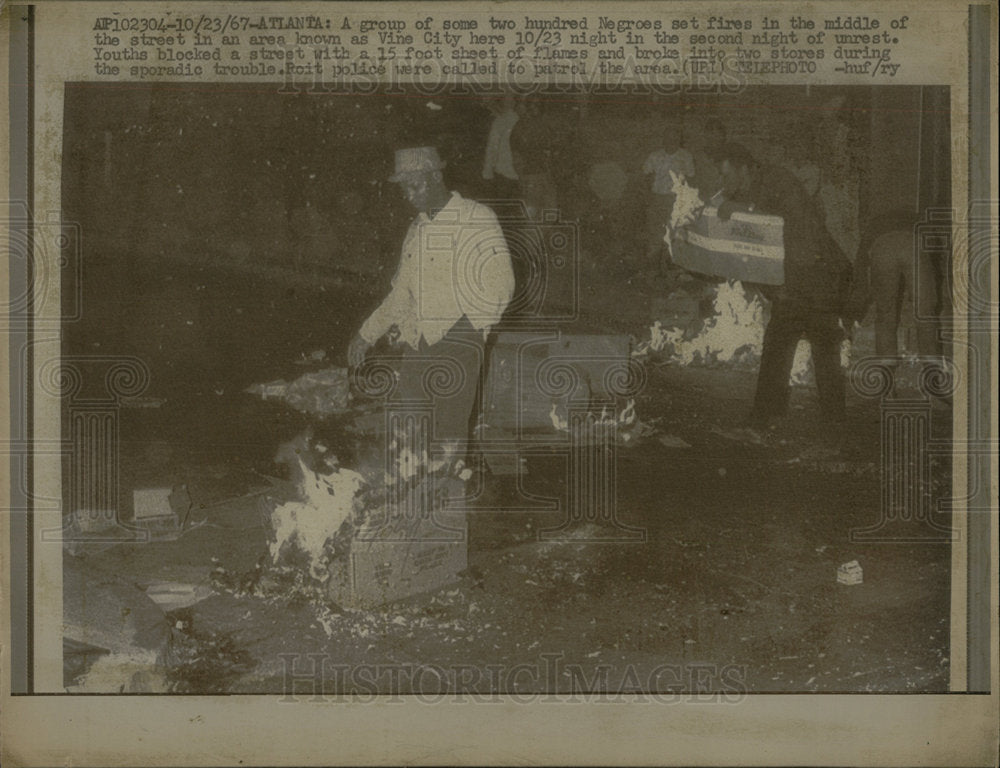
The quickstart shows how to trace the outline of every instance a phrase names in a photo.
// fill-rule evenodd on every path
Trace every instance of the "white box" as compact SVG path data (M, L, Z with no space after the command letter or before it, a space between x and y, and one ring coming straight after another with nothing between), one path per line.
M174 490L169 487L161 488L134 489L133 496L134 519L137 521L150 518L175 515L169 499Z
M838 566L837 575L837 582L841 584L850 585L854 585L863 583L863 571L858 561L855 560Z
M678 266L694 272L747 282L782 286L784 282L784 258L783 219L777 216L740 212L733 213L730 219L724 221L718 218L716 207L706 207L699 218L679 231L672 250L672 260Z

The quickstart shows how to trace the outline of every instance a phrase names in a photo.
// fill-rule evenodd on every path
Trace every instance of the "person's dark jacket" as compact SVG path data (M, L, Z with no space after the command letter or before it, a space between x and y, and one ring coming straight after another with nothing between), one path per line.
M824 214L818 201L808 195L796 177L785 169L774 166L763 166L758 169L747 196L747 202L753 203L755 212L780 216L784 219L783 234L785 257L784 261L785 281L783 288L776 293L782 300L795 303L811 310L840 313L849 290L851 275L851 264L826 228Z

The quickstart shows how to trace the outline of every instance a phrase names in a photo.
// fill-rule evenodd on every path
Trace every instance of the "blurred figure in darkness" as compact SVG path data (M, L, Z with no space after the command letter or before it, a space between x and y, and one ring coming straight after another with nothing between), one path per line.
M706 121L700 136L693 135L693 123L689 121L685 123L686 132L684 144L692 149L694 164L694 176L688 183L697 189L703 201L707 202L722 190L722 179L719 156L726 143L726 130L724 125L718 118L712 118Z
M510 142L514 169L519 180L521 196L529 219L537 221L545 211L554 211L557 206L556 188L552 177L551 158L552 135L544 121L541 102L525 101L521 115L510 134Z
M497 199L515 199L519 197L520 186L511 148L511 134L520 117L514 97L510 95L505 95L497 108L491 105L491 110L496 112L488 135L481 178L491 183L491 195Z
M893 211L877 217L869 223L860 247L854 270L855 279L848 307L849 319L861 322L874 301L875 307L875 336L876 354L887 359L899 356L898 338L901 316L904 311L914 313L918 355L931 357L941 355L938 319L942 308L939 290L939 269L932 255L921 245L918 233L919 215L912 211Z

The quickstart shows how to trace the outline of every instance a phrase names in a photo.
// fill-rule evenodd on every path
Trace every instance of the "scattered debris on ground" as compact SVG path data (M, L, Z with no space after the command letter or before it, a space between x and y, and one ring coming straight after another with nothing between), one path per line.
M281 400L298 411L318 417L323 417L348 411L351 404L350 383L347 369L342 367L330 367L323 370L308 372L291 382L282 379L250 386L244 391L257 395L266 400L271 399Z

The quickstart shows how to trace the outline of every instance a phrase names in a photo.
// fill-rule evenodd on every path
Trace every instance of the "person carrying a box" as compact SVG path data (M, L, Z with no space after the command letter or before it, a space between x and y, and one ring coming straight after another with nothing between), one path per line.
M433 409L432 436L439 441L467 441L484 359L485 341L512 299L515 283L508 247L496 215L487 207L448 190L441 175L444 164L433 146L397 150L395 157L395 172L389 179L397 183L417 214L404 240L401 257L390 292L366 320L348 346L348 360L352 370L361 367L371 346L388 333L403 350L398 383L390 399Z
M719 118L712 118L706 121L699 134L693 133L693 125L690 120L685 122L686 131L684 147L698 146L692 151L694 166L694 176L688 183L697 189L703 202L709 203L715 195L721 191L722 183L718 157L722 150L726 145L726 127ZM687 128L692 125L692 133L688 137Z
M784 266L785 280L783 285L762 289L771 302L771 316L765 332L757 384L750 422L753 429L768 428L787 411L790 393L789 378L798 341L804 337L810 344L822 419L831 426L843 423L845 407L845 384L840 362L840 347L843 336L841 317L845 297L850 285L851 264L826 229L822 212L791 172L775 166L763 166L741 145L727 144L720 153L724 201L719 207L719 219L727 220L736 211L747 211L783 217Z

